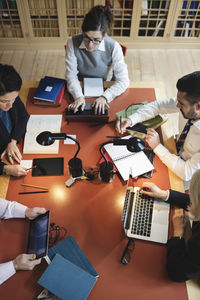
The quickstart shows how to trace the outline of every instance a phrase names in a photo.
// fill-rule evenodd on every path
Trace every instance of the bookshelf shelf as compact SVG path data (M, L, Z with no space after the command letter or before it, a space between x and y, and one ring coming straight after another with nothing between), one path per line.
M110 34L121 43L125 44L128 48L151 47L188 47L200 44L200 1L168 0L64 0L0 0L0 49L11 49L12 46L16 49L59 49L63 47L68 37L74 34L81 32L81 26L85 15L92 6L100 4L109 6L113 12L114 16L114 22L112 30Z

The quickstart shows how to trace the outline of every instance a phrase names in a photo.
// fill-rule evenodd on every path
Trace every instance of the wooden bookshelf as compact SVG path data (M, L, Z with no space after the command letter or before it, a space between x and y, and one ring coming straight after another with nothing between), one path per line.
M200 42L200 1L168 0L99 0L0 0L0 49L4 50L9 49L62 49L68 37L74 34L81 32L81 26L85 15L92 6L100 4L109 6L113 12L114 16L114 22L112 30L110 34L121 43L125 44L129 48L197 48Z

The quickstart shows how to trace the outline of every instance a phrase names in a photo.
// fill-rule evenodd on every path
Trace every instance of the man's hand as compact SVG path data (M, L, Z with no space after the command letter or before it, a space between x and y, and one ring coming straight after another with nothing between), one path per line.
M25 216L29 219L32 220L36 218L38 216L45 213L46 211L46 209L44 208L39 207L35 207L33 208L27 208L25 212Z
M83 112L85 105L85 101L84 97L80 97L76 99L73 103L68 106L68 110L72 110L75 114L77 112L79 107L80 107Z
M149 146L149 147L153 149L160 144L160 139L158 134L154 129L150 128L149 129L148 127L146 136L145 140Z
M1 155L1 159L5 156L7 156L8 160L12 165L14 164L14 160L19 163L21 162L22 156L20 152L18 147L17 146L17 141L15 140L11 140L10 144L9 142L7 146L7 147Z
M140 187L140 192L143 194L145 194L151 197L154 197L158 199L165 200L167 199L168 195L168 191L162 190L156 185L152 182L144 182L142 185L141 189Z
M19 165L4 165L3 170L6 175L17 176L15 177L26 176L28 173L28 171L25 171L27 170Z
M131 119L127 118L122 118L121 121L121 127L120 124L120 119L118 119L116 123L116 127L115 127L117 132L121 134L125 133L128 126L129 128L132 124L132 123Z
M17 256L13 262L14 267L16 271L19 270L31 270L37 265L41 263L41 259L35 259L36 255L34 254L22 254L18 256Z
M105 112L106 106L109 110L109 105L104 97L100 96L102 97L98 97L93 103L92 106L94 107L95 113L96 114L100 114L98 115L102 114L100 113L105 114Z
M186 223L185 220L185 215L183 209L176 209L173 216L173 223L174 231L173 236L178 237L182 237L184 232L185 224Z

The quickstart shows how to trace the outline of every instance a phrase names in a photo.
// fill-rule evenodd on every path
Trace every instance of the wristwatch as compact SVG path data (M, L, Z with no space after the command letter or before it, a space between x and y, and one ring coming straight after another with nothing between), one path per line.
M175 239L178 240L176 239L181 240L182 238L182 236L172 236L171 239Z

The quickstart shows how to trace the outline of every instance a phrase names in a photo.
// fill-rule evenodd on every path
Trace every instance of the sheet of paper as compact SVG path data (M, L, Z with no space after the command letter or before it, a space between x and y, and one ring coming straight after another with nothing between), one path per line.
M62 115L31 115L28 122L27 127L27 131L25 135L24 142L23 153L30 154L57 154L59 151L59 140L55 141L52 145L46 146L41 145L37 143L36 138L38 134L44 131L48 131L56 133L60 133L62 119Z
M104 91L103 83L103 79L101 78L84 78L83 81L84 92L84 96L87 98L96 97L98 97L102 95Z
M32 166L32 162L34 161L30 160L21 160L20 165L21 166L26 169L33 167Z
M64 144L74 144L76 143L72 140L68 138L67 137L64 141ZM74 135L66 134L69 136L75 139L76 139L76 135Z

